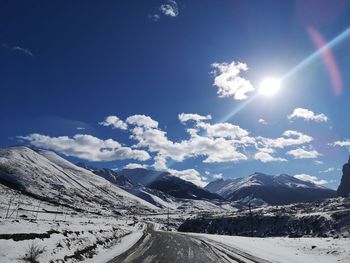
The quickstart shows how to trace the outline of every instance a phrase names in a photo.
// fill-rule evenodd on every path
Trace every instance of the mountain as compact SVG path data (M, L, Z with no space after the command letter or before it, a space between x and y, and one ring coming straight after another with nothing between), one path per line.
M192 199L199 200L204 199L208 200L223 199L220 195L210 192L190 182L184 180L178 177L174 176L167 172L163 172L152 170L140 168L134 169L124 169L118 172L119 175L122 175L128 178L133 182L139 184L154 190L162 191L162 192L177 198Z
M154 205L161 208L171 207L174 208L173 203L175 201L173 197L164 193L160 191L148 188L139 183L133 181L126 176L118 174L117 172L111 169L105 168L97 168L89 166L84 163L80 162L75 165L83 168L88 170L99 176L104 178L114 184L120 187L126 191Z
M108 213L113 210L116 214L127 213L134 210L141 211L157 211L157 207L129 193L112 183L101 177L97 176L89 170L79 167L71 163L52 152L41 150L34 150L30 148L21 146L0 149L0 183L27 194L43 200L67 206L79 210L95 211L98 213Z
M339 196L346 197L350 195L350 156L349 159L348 163L344 164L342 171L343 172L340 185L339 186L337 190L337 195Z
M82 162L79 162L75 164L80 167L90 171L99 176L104 178L112 183L122 187L125 188L129 188L134 187L133 182L128 178L124 176L118 174L118 173L111 169L105 168L99 168L91 167L86 164Z
M330 198L335 196L335 191L315 184L311 182L306 182L285 174L277 175L268 175L261 173L255 173L247 177L223 180L222 179L211 182L204 188L209 191L220 195L228 200L235 201L249 196L263 200L269 204L274 205L278 205L289 204L299 202L309 202L321 199Z

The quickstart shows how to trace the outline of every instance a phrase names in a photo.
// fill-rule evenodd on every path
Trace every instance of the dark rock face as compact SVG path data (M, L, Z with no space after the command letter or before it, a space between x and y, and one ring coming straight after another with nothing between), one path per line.
M344 164L342 171L343 173L340 184L337 191L338 196L347 197L350 195L350 156L349 159L348 163Z

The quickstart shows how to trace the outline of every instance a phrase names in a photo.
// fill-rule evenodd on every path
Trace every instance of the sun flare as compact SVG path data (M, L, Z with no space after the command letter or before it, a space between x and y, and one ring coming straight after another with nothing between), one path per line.
M261 82L259 91L260 93L261 94L265 96L272 96L278 92L280 90L281 86L281 82L279 79L275 78L266 78Z

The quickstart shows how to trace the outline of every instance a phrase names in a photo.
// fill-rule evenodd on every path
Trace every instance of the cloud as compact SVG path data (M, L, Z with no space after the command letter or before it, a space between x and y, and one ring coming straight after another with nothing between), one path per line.
M204 121L206 120L210 120L212 119L211 115L201 116L203 115L188 113L182 113L178 115L178 117L182 124L190 120L192 120L196 122Z
M328 145L332 146L336 146L345 147L349 149L350 151L350 140L345 140L343 141L336 141L332 143L328 144Z
M255 153L254 158L256 160L258 160L264 163L271 162L282 162L287 161L286 159L278 157L273 157L270 153L262 151Z
M110 126L113 128L125 130L127 130L127 125L124 121L120 120L117 116L107 116L104 121L98 123L101 125L107 127Z
M324 163L323 161L318 160L314 160L314 162L316 165L320 165Z
M208 137L217 138L233 138L231 139L238 138L248 136L248 132L240 127L236 125L234 125L230 123L221 123L213 124L203 123L199 123L198 122L197 127L201 128L206 131Z
M165 3L160 6L160 11L165 15L170 17L174 17L178 16L179 12L177 2L173 0L167 0Z
M85 128L83 127L76 127L77 130L85 130Z
M188 169L180 171L168 167L168 162L182 162L190 158L200 158L203 163L218 163L231 162L236 163L247 160L249 155L256 160L263 162L282 162L288 160L274 155L277 148L283 148L291 146L300 145L311 142L314 138L297 131L287 130L279 138L254 137L246 130L232 123L209 123L211 115L201 115L194 113L189 114L181 113L178 117L181 122L186 124L187 139L171 140L165 131L160 128L157 121L146 115L131 115L124 121L115 116L108 116L100 125L127 130L130 134L129 138L133 143L128 146L123 146L118 142L111 139L103 140L90 135L78 134L72 137L64 136L54 137L38 134L31 134L19 138L37 147L53 150L68 156L72 156L91 161L107 161L131 159L143 161L153 158L154 163L152 165L156 170L170 171L175 175L192 181L199 185L206 183L206 179L193 169ZM139 164L131 163L128 167L140 166Z
M144 164L134 163L130 163L126 165L122 168L127 169L132 169L141 168L145 169L148 168L148 165Z
M208 183L209 182L206 182L204 177L201 177L198 171L194 169L177 170L173 169L167 169L167 171L173 175L178 177L184 180L191 182L196 185L201 187L205 187Z
M295 158L293 159L310 159L320 157L318 156L322 155L315 150L312 150L308 151L304 149L300 148L296 148L298 149L288 151L286 154L291 155Z
M288 146L300 145L303 144L311 142L314 139L310 136L297 131L290 130L286 130L282 135L284 137L274 138L276 139L261 137L257 137L258 144L262 144L264 147L269 148L284 148Z
M132 133L131 138L137 141L137 144L133 147L138 148L146 147L150 152L157 153L158 156L164 159L171 159L174 161L181 162L188 158L201 156L206 157L203 162L209 163L235 161L246 160L247 158L243 153L238 152L235 146L235 141L222 138L214 138L203 136L193 133L189 140L183 140L179 142L174 142L168 139L166 132L163 131L157 128L143 127L136 127L131 130Z
M289 114L288 119L291 120L292 120L296 118L301 118L307 121L326 122L327 122L328 118L325 114L322 113L317 115L313 112L310 110L302 108L296 108L290 116Z
M250 81L241 77L240 73L248 70L247 64L239 62L237 63L234 62L229 63L212 63L213 71L214 76L215 76L213 85L218 89L217 92L220 98L228 97L232 97L236 100L244 100L248 98L246 93L251 92L255 90Z
M1 47L8 49L12 51L18 52L28 55L32 57L34 57L34 54L28 49L18 46L9 46L8 44L4 43L2 43Z
M150 14L149 13L148 18L154 21L155 22L157 22L160 18L161 17L157 14Z
M205 170L205 174L211 177L216 180L223 179L223 174L222 173L216 174L211 174L210 172L206 171Z
M328 181L322 179L318 179L316 176L312 176L307 174L298 174L294 176L296 178L303 181L311 182L317 185L323 185L328 183Z
M34 146L59 152L67 156L71 156L90 161L109 161L131 159L135 159L140 161L144 161L150 158L149 154L143 150L136 150L129 147L124 147L118 142L111 139L103 140L90 135L78 134L71 137L66 136L52 137L39 134L31 134L27 136L20 136L17 138L28 142Z
M214 179L218 180L219 179L223 179L223 174L221 173L217 174L213 174L211 175Z
M336 168L331 167L324 170L318 172L321 173L326 173L333 172L337 170L338 171L342 170L339 168L336 169Z
M145 115L132 115L134 116L129 116L126 120L127 123L142 127L149 128L157 128L158 126L158 122L154 120L150 117Z
M267 121L261 118L257 121L261 124L266 125L269 123Z

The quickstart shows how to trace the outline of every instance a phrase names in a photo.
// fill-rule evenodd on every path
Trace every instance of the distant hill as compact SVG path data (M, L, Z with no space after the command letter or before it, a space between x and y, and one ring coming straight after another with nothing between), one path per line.
M134 169L125 169L117 172L118 174L129 178L132 182L140 184L152 189L158 190L177 198L192 199L200 200L203 199L211 200L218 199L218 200L223 199L220 195L210 192L190 182L184 180L178 177L174 176L167 172L163 172L152 170L140 168Z
M272 205L278 205L289 204L299 202L309 202L327 198L335 197L336 193L335 191L315 184L311 182L306 182L285 174L277 175L268 175L261 173L255 173L251 175L243 178L228 179L226 180L221 179L211 182L204 188L209 191L220 195L226 199L231 201L235 201L249 196L261 199Z

